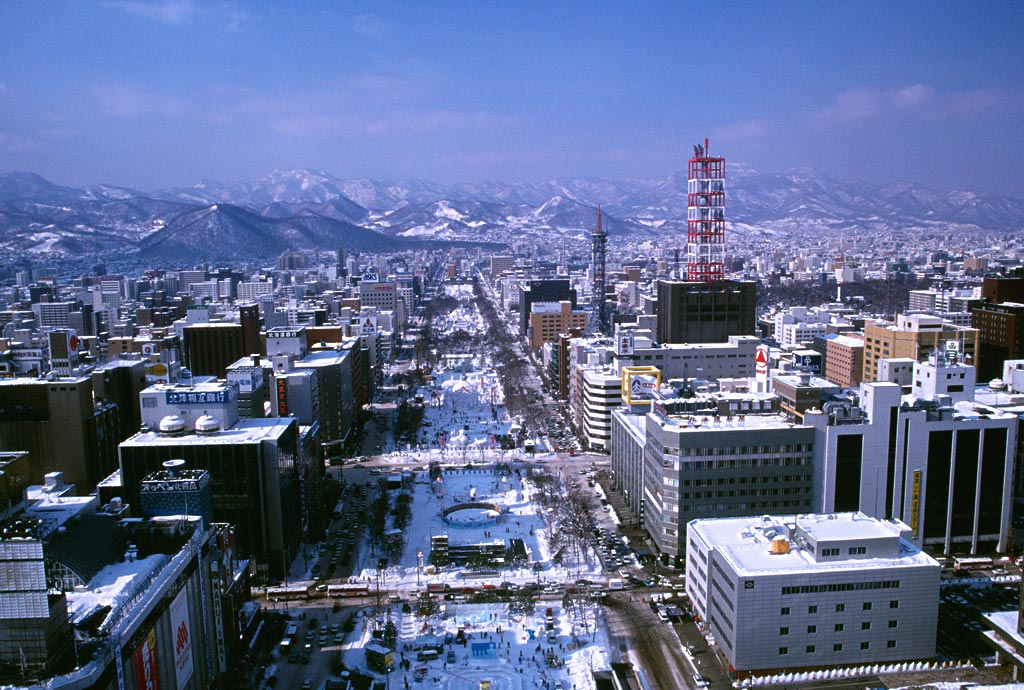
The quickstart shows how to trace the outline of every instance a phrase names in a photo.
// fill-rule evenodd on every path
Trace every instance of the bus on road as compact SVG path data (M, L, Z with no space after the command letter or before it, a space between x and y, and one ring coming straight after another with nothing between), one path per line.
M355 597L364 596L369 594L369 583L362 583L360 584L342 584L328 585L327 590L328 597Z

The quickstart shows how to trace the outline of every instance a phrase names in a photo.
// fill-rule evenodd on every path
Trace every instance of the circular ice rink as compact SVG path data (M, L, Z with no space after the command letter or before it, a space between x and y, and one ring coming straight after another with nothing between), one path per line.
M482 528L495 525L502 516L502 509L499 505L483 502L457 504L445 510L443 514L443 518L446 524L454 528Z

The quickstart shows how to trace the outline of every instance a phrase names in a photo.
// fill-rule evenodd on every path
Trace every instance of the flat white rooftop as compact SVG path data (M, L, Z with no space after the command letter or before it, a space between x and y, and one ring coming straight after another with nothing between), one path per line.
M713 431L722 431L730 429L769 429L808 428L801 425L791 423L784 414L751 414L737 415L730 418L699 415L670 415L665 418L655 413L653 417L662 428L670 431L689 432L695 433Z
M140 432L123 442L121 446L148 446L217 445L247 443L254 443L266 440L275 440L281 437L288 427L294 422L294 418L270 418L240 419L232 428L205 434L190 433L178 436L165 434L155 431Z
M870 540L886 537L897 538L905 527L903 523L878 520L858 512L823 515L724 518L692 521L687 528L726 558L740 576L770 575L784 573L819 574L841 572L862 572L866 570L900 567L940 566L935 560L907 541L900 539L898 555L894 558L855 558L818 562L807 549L791 541L789 553L772 553L772 541L775 536L788 534L787 525L795 524L813 534L820 541Z

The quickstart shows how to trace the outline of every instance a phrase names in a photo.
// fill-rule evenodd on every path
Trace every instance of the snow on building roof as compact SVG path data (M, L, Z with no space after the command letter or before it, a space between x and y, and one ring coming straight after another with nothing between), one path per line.
M696 520L689 523L688 529L729 561L740 576L804 573L808 574L841 571L853 572L876 569L933 565L939 567L938 562L901 537L906 527L902 522L878 520L859 512L821 515L745 517ZM837 541L863 541L886 538L899 539L899 547L894 558L857 558L817 561L809 550L797 541L791 542L787 553L773 553L772 540L779 536L788 537L792 524L814 535L819 543Z
M861 337L857 337L844 334L833 334L825 337L839 345L850 347L860 347L864 346L864 339Z
M664 430L684 432L719 431L732 428L743 429L773 429L804 428L803 425L793 423L783 414L755 414L737 415L730 418L725 418L718 416L696 415L673 415L663 416L654 412L653 418Z
M148 581L151 575L168 563L168 556L161 554L155 554L145 558L112 563L99 570L83 591L75 590L67 592L69 615L74 625L100 608L107 607L116 608L118 604L126 603L137 594L139 584Z
M208 434L192 434L180 436L168 436L155 431L140 432L123 442L121 446L157 446L208 445L254 443L262 441L279 439L294 422L294 418L242 418L233 427Z
M26 514L46 520L54 520L54 526L62 525L76 516L95 513L97 505L97 496L91 496L80 497L74 496L58 496L44 495L26 510Z

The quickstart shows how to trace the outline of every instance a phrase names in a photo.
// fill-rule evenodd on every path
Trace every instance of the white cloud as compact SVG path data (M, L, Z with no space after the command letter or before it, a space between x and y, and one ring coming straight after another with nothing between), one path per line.
M712 139L727 142L734 142L760 138L772 133L773 125L765 120L753 119L736 122L718 128L712 132Z
M924 117L933 119L963 114L977 113L996 108L1018 110L1024 107L1024 95L1018 92L993 89L954 91L941 91L927 84L913 84L893 89L881 89L862 87L845 90L837 95L833 103L812 113L810 118L815 124L824 125L898 116Z
M200 3L195 0L102 0L105 5L133 15L171 26L181 26L201 17L230 31L238 31L254 20L254 16L244 8L227 0L216 2L209 0Z
M354 28L360 33L375 38L380 38L387 30L387 26L384 21L377 16L369 13L362 13L353 17Z
M143 17L160 23L172 25L181 25L194 16L198 9L194 0L107 0L106 4L126 12L130 14Z

